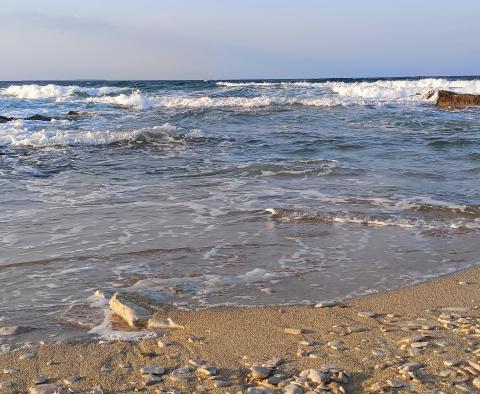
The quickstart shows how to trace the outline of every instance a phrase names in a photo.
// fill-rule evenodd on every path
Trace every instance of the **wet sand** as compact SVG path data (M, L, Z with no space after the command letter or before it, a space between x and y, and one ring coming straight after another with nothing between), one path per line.
M70 388L75 392L93 392L118 393L140 391L147 393L175 392L182 393L324 393L400 392L437 393L480 392L480 379L474 380L480 373L480 268L474 268L408 288L346 301L342 304L325 307L297 306L292 307L222 308L193 311L170 309L157 313L160 319L170 318L184 328L157 330L157 338L137 341L88 341L52 344L0 353L0 372L11 372L0 375L0 392L26 392L34 386L38 392L52 392L57 387ZM42 376L55 386L35 385L33 379ZM165 367L143 372L158 372L148 374L142 373L141 367L150 365ZM67 383L64 379L77 375Z

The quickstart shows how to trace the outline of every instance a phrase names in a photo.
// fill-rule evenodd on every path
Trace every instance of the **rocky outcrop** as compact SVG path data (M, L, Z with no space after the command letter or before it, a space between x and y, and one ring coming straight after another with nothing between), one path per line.
M449 107L472 106L480 106L480 95L466 94L461 94L450 91L440 90L438 94L436 105L440 107Z
M2 116L0 114L0 123L4 123L9 122L13 120L14 120L16 119L12 117L8 117Z

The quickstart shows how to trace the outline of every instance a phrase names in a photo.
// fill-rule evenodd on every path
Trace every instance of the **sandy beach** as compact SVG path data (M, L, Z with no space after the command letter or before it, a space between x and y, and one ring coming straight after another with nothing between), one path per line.
M326 393L397 392L441 393L474 392L479 389L480 361L480 268L474 268L400 290L349 300L339 305L245 308L217 308L194 311L185 311L168 308L156 315L161 320L169 318L183 328L156 330L157 338L137 341L88 341L48 344L32 348L8 351L0 354L1 391L6 393L89 392L118 393L140 391L147 393ZM123 322L119 319L115 322L121 326Z

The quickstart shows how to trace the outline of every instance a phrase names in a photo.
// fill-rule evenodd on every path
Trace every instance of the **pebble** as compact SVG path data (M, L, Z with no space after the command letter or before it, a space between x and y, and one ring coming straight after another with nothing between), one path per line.
M43 384L47 382L48 380L49 379L44 376L37 376L32 379L32 382L37 385Z
M214 383L214 387L219 388L223 388L228 387L232 385L230 381L220 380L216 380Z
M143 377L143 382L145 386L149 386L162 382L163 379L159 376L154 374L145 374Z
M28 352L23 354L20 357L21 360L31 359L31 358L35 357L35 353L31 352Z
M5 368L3 371L4 374L15 374L19 372L19 370L14 368Z
M313 340L303 339L304 340L300 341L300 344L306 346L313 346L318 343L316 342L318 341Z
M456 365L460 364L460 361L456 359L451 359L449 360L445 360L444 359L443 364L448 367L454 366L458 366Z
M11 389L13 387L13 383L4 381L0 381L0 390L9 389Z
M471 360L467 360L467 362L471 367L480 372L480 364Z
M162 375L165 373L165 369L163 366L159 365L152 365L148 366L145 366L140 369L140 372L143 374Z
M418 342L413 342L409 345L413 348L424 348L428 346L429 344L429 342L425 341L420 341Z
M324 302L318 303L314 306L317 308L329 308L333 307L337 305L337 303L333 301L329 301L331 302Z
M303 390L298 385L294 384L289 384L291 385L286 386L284 390L284 394L303 394Z
M168 376L168 378L174 381L183 382L187 382L195 379L195 377L192 372L193 372L193 369L187 366L188 367L182 367L178 368L171 372Z
M198 373L209 376L214 376L218 373L217 372L216 368L209 366L203 366L197 369L197 371Z
M72 375L72 376L65 378L64 382L66 385L70 385L80 380L82 378L78 375Z
M303 330L302 329L294 328L286 328L285 327L284 332L291 335L299 335L303 334Z
M299 348L296 353L298 357L305 357L309 356L309 352L304 349L300 348Z
M472 383L473 385L474 386L478 388L480 388L480 377L475 377L477 378L473 379Z
M164 348L169 346L172 345L172 342L168 340L164 339L161 339L157 341L157 345L161 348Z
M370 318L374 318L378 316L377 313L369 311L362 311L358 313L358 316L363 317Z
M326 344L331 348L335 350L340 351L341 351L345 350L345 346L343 342L339 340L332 340L334 341L330 341Z
M272 371L272 369L264 367L258 366L253 366L251 367L251 371L252 377L256 380L261 380L266 379L271 375Z
M96 385L92 391L92 394L104 394L104 392L101 386L99 385L97 385L97 387Z
M52 384L42 384L33 387L29 389L29 393L32 394L54 394L58 393L60 389L58 385Z
M188 338L188 342L193 343L202 341L202 338L197 336L191 336Z
M385 354L386 354L384 350L376 348L375 348L373 349L372 350L372 354L375 356L385 356Z

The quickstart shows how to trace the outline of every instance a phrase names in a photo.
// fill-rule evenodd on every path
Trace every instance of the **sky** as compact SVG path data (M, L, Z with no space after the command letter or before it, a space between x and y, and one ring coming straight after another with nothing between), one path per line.
M478 18L480 14L480 1L474 0L195 0L0 0L0 80L72 79L211 79L367 77L438 75L480 75L480 45L478 39Z

